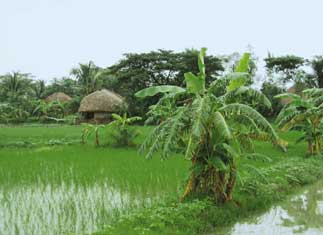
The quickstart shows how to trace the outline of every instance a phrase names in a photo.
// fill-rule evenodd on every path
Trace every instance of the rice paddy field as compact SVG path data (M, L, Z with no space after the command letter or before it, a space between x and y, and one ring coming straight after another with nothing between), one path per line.
M176 195L186 175L188 165L180 158L173 158L162 163L157 157L151 160L146 160L138 154L136 149L126 149L103 147L96 148L90 144L82 146L78 144L81 134L81 128L72 126L55 127L24 127L0 128L0 144L10 146L0 148L0 234L80 234L93 232L102 229L115 218L138 208L147 207L159 200ZM142 127L143 132L149 131ZM63 143L74 143L69 145Z
M112 223L122 216L144 208L148 208L162 201L171 200L176 200L182 192L184 183L188 173L189 163L179 156L175 156L166 161L161 161L156 155L151 160L147 160L137 152L136 148L95 147L91 139L87 145L80 145L81 126L54 126L23 126L15 127L1 126L0 131L0 234L49 234L87 234L103 230ZM262 153L267 153L276 165L282 164L287 156L294 156L295 160L303 158L305 151L305 142L298 145L291 144L288 153L283 153L269 144L256 143L256 150ZM265 162L246 159L245 161L254 167L265 168L274 164ZM151 127L138 127L142 132L136 141L139 145L145 136L151 129ZM289 132L282 136L293 143L299 135L295 132ZM249 170L245 168L240 174L246 174ZM102 140L104 143L105 136L102 132Z

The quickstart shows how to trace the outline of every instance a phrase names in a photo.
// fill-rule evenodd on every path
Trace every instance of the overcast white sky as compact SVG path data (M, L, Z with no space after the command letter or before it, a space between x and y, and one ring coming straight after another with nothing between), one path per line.
M54 77L59 77L68 75L71 68L82 62L92 60L98 65L103 67L111 65L120 59L123 53L132 52L146 52L160 48L178 51L187 48L209 47L208 53L217 54L227 54L236 51L243 52L248 44L252 45L256 54L261 58L266 56L268 51L276 55L291 54L307 57L323 53L323 0L201 0L197 1L189 0L38 0L0 0L0 74L17 70L31 73L38 78L48 80Z

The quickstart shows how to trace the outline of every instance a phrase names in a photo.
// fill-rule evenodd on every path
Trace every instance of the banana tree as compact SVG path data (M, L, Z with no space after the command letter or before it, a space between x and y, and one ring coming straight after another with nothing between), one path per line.
M105 125L94 125L86 123L82 123L83 128L82 129L81 143L84 144L86 144L89 137L94 133L95 135L95 144L96 146L100 146L100 144L99 131L104 128L105 128Z
M276 98L283 99L289 98L290 102L282 109L278 116L276 121L278 125L282 131L286 131L294 129L303 131L304 134L296 141L298 142L306 140L308 147L307 151L309 155L321 154L322 150L321 143L321 139L323 135L323 89L321 88L314 88L302 91L302 96L290 93L285 93L275 96Z
M65 115L65 108L64 104L58 101L54 101L47 103L45 101L41 100L39 102L38 100L38 105L36 107L33 112L33 114L38 114L38 116L46 119L49 117L59 117L63 118Z
M249 133L248 139L257 138L262 135L267 137L263 140L268 140L277 145L281 145L277 134L265 118L254 109L248 105L230 101L233 92L242 92L248 75L249 54L244 54L234 72L222 79L230 79L226 94L217 97L213 92L222 81L217 79L206 88L206 81L204 58L207 48L202 48L198 56L198 62L199 74L194 74L190 72L184 74L186 84L186 88L171 86L160 86L147 88L136 93L136 97L144 97L162 93L176 104L169 114L168 118L159 124L146 139L139 150L147 152L146 157L151 158L154 152L160 151L161 158L165 159L172 156L174 152L182 152L185 158L191 161L190 179L183 194L182 199L188 196L205 195L211 196L220 204L231 200L237 176L237 168L244 148L239 136L240 132L236 130L243 126ZM177 100L184 95L186 100Z
M139 134L136 130L131 128L130 125L136 122L141 120L141 117L136 116L132 117L127 117L127 114L125 113L121 116L117 114L113 113L112 116L114 120L115 121L113 121L107 125L107 127L112 129L111 134L112 132L111 136L114 140L117 146L128 147L134 146L134 138Z

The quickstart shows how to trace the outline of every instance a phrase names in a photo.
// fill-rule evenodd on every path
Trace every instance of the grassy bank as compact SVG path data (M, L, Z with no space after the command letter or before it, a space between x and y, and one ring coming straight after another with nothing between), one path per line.
M0 127L0 210L5 213L0 214L1 233L8 234L16 232L11 227L33 234L37 231L44 234L81 234L102 231L96 234L147 234L151 235L172 234L199 234L208 233L221 227L230 225L242 218L262 212L302 186L314 182L323 175L323 164L321 156L309 159L304 157L306 149L305 143L293 144L300 134L296 132L283 133L282 137L290 142L289 151L284 153L268 144L255 143L256 151L263 156L252 155L242 157L239 168L240 180L238 180L233 202L224 206L217 206L210 200L197 200L192 202L178 203L188 171L189 163L180 156L175 156L166 161L160 161L157 155L148 161L139 155L136 149L105 147L94 147L92 138L86 146L80 145L81 126L57 126L45 126ZM142 134L136 141L139 145L151 128L140 127ZM102 140L105 140L105 133L102 133ZM49 224L47 218L51 218Z

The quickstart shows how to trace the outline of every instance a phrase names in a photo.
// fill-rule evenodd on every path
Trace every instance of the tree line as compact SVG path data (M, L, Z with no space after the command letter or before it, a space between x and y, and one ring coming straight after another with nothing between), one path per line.
M65 77L52 79L48 84L28 73L12 72L0 76L0 111L2 118L1 123L4 119L14 121L25 121L31 119L39 119L44 110L50 112L52 116L57 117L76 113L80 102L83 97L97 90L105 88L116 92L125 97L129 107L128 111L131 116L137 115L144 116L151 105L155 104L160 99L158 95L142 100L136 99L134 95L137 91L148 87L168 84L185 87L184 73L188 71L198 73L198 66L195 61L199 51L193 49L188 49L181 52L175 52L167 50L159 50L146 53L132 53L124 54L123 58L113 65L105 68L98 67L91 61L85 64L81 63L70 71L69 75ZM265 59L266 75L261 90L273 104L271 111L262 106L256 108L266 116L276 116L282 107L281 103L274 96L285 91L285 84L294 83L294 92L299 93L306 88L323 87L323 56L316 56L311 59L307 59L293 55L277 56L270 54ZM206 69L206 87L221 76L228 74L234 70L238 62L239 54L234 54L223 56L207 55L205 59ZM72 101L62 107L62 104L51 104L51 107L46 106L42 100L49 95L56 92L63 92L72 97ZM249 79L247 84L251 85L256 80L257 62L256 56L252 55L249 64ZM222 89L218 88L219 95L224 92L228 82L224 78Z

